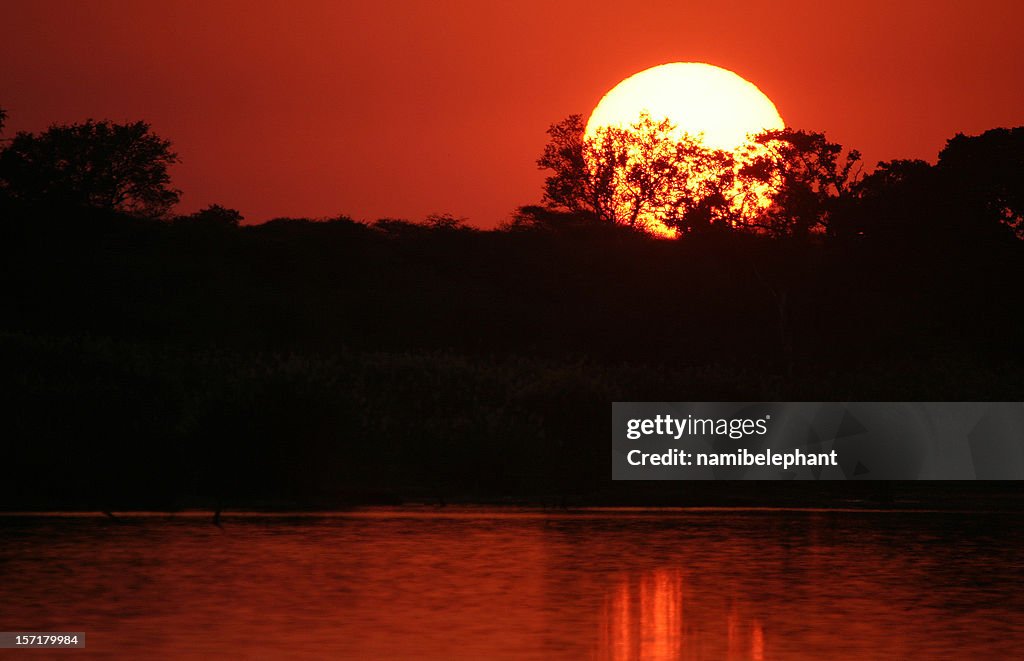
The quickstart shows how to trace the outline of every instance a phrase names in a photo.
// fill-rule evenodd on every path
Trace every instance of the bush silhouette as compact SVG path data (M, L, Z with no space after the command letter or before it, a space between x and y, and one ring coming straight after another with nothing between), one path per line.
M189 215L179 216L174 219L174 223L186 226L213 228L233 228L238 227L244 218L240 212L234 209L225 207L218 204L213 204Z

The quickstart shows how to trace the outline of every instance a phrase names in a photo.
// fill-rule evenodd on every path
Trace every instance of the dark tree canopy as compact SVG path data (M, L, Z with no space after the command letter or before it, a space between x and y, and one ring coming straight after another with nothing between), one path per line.
M988 131L978 136L957 135L948 141L935 166L920 160L898 160L882 162L857 185L858 222L864 233L874 236L922 242L998 241L1024 238L1024 128L1001 128Z
M940 153L937 167L948 190L956 195L953 203L964 216L995 233L1008 228L1020 238L1024 238L1024 127L992 129L978 136L957 135L948 141L946 146Z
M866 175L858 182L857 187L858 194L865 198L878 197L884 196L908 186L920 185L929 180L933 175L933 167L925 161L918 159L895 159L897 160L879 162L874 171Z
M943 235L950 235L948 224L942 221L948 218L948 206L942 195L937 194L941 189L936 168L922 160L912 158L879 162L875 170L861 179L855 187L857 198L856 218L848 219L852 225L850 233L901 240L933 240Z
M0 155L0 183L10 196L31 204L62 204L114 210L135 215L155 217L163 215L179 200L180 192L170 186L169 166L179 161L170 143L151 132L149 124L143 121L119 124L108 121L89 120L81 124L55 125L39 134L18 132Z

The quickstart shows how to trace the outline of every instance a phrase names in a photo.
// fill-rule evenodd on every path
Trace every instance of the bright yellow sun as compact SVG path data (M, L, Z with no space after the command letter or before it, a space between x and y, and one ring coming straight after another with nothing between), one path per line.
M702 135L704 144L711 148L734 152L748 146L750 136L767 130L784 128L785 124L772 101L753 84L731 71L704 63L670 63L648 69L623 80L604 96L591 115L584 136L592 139L600 129L611 127L627 129L638 121L644 112L655 120L667 119L676 126L676 134ZM657 234L674 235L675 231L663 227L651 227Z

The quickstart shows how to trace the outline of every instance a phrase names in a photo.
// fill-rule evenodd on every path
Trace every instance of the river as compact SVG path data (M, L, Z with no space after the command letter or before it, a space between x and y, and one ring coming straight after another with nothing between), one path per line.
M62 652L67 658L616 659L812 659L1013 658L1024 648L1024 533L1020 514L845 510L554 510L451 508L375 509L316 515L225 514L220 528L206 514L90 516L81 515L3 516L0 521L0 629L86 632L86 650Z

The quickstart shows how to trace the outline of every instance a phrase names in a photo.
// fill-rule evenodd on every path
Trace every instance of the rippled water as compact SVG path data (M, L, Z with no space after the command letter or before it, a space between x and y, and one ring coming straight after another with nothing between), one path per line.
M80 517L7 518L0 520L0 630L77 630L87 632L87 649L63 655L136 658L587 659L742 659L1017 658L1024 645L1024 538L1019 515L952 513L736 511L636 512L632 511L426 510L372 510L318 517L225 516L223 530L196 516L137 516L120 520Z

